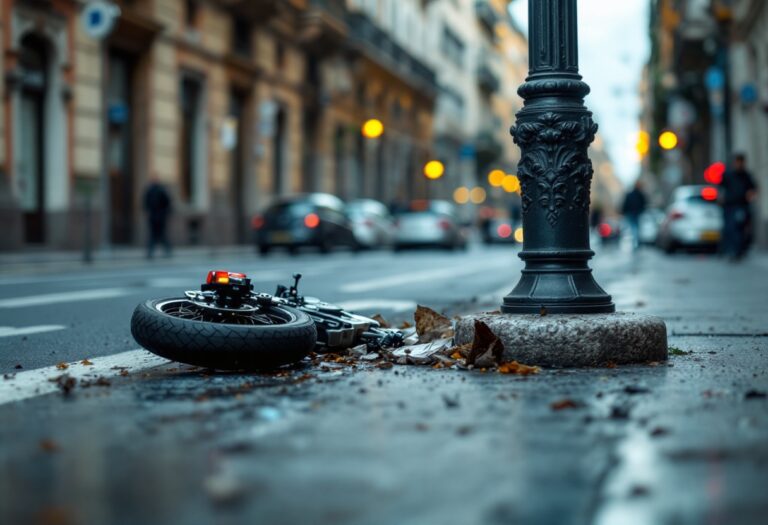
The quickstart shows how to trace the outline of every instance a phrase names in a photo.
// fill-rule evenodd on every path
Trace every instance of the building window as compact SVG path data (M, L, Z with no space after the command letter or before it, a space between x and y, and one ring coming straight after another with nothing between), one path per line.
M442 51L445 57L454 64L460 67L463 65L465 48L463 41L450 29L447 26L443 28Z
M285 67L286 59L286 50L284 44L281 42L277 42L275 49L275 64L277 69L281 70Z
M233 15L232 48L234 53L242 56L249 57L251 54L251 27L249 22L241 16Z
M198 25L199 15L199 5L197 0L186 0L185 5L185 24L188 29L197 29Z

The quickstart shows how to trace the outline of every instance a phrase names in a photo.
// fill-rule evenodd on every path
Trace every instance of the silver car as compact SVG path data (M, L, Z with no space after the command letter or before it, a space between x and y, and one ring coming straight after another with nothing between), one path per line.
M467 245L467 237L456 215L455 207L447 201L433 200L422 200L411 203L410 210L398 215L395 222L395 235L393 249L398 250L410 247L438 247L446 249L464 249Z
M359 245L365 248L374 248L392 245L394 230L394 222L386 206L381 202L371 199L358 199L348 203L346 207L347 214L352 222L353 231Z
M679 249L716 249L720 241L723 222L721 209L717 203L718 195L718 188L714 186L701 185L680 186L674 191L672 201L667 210L666 216L660 228L657 243L665 252L672 253Z

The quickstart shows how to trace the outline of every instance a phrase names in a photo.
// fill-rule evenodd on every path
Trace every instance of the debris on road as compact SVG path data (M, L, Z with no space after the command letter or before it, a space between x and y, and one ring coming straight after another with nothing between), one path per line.
M55 383L60 389L65 396L69 395L75 387L78 380L68 374L63 374L48 380Z
M551 403L550 408L554 411L559 411L569 409L573 409L580 408L581 404L569 398L565 398Z
M424 343L431 342L437 339L441 339L453 337L454 333L454 329L452 321L446 317L427 307L418 305L414 315L415 324L420 343Z

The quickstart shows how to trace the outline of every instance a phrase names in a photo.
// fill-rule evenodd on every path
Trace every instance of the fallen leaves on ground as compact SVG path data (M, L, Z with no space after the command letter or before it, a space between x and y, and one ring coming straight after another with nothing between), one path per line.
M57 452L61 449L57 442L50 438L46 438L41 440L39 444L40 449L45 452L52 453Z
M93 366L93 362L92 362L86 358L81 361L80 364L86 366Z
M58 370L65 370L69 368L69 364L68 364L64 362L61 362L55 365Z
M374 320L379 323L380 327L383 328L390 328L391 326L384 317L380 314L376 314L371 318Z
M414 315L416 329L420 343L426 343L438 339L448 338L453 336L454 332L451 320L428 307L418 305Z
M501 363L497 368L497 372L504 374L528 375L537 374L541 371L541 368L537 366L531 366L522 364L515 361Z
M581 405L577 402L569 398L565 398L551 403L550 408L555 411L570 409L575 409L580 407Z
M60 389L65 396L70 394L77 384L77 380L73 377L68 374L62 374L62 375L49 379L49 381L55 383Z
M501 341L483 321L475 320L474 327L474 336L471 348L466 361L468 365L485 368L500 364L503 358L504 347Z

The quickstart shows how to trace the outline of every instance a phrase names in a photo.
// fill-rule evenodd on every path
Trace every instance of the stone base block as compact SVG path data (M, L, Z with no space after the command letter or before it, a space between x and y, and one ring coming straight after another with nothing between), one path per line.
M552 314L548 315L483 313L461 317L456 326L455 342L460 345L473 342L475 320L483 321L504 344L504 361L515 360L525 364L554 367L577 367L604 366L609 363L624 364L666 360L668 356L666 326L663 320L654 316L633 313L618 312L606 314Z

